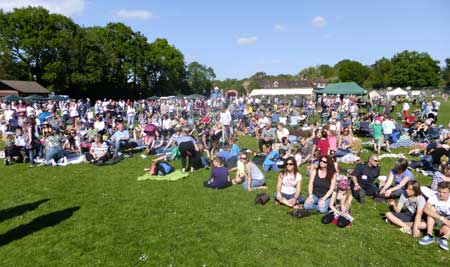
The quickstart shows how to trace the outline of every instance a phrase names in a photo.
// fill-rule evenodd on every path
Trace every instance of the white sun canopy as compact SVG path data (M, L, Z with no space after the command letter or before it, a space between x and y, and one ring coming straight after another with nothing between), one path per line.
M406 91L400 88L396 88L395 90L387 92L387 95L390 96L406 96L409 94Z
M291 88L287 89L254 89L250 94L251 97L256 96L271 96L292 95L312 95L313 91L313 88Z

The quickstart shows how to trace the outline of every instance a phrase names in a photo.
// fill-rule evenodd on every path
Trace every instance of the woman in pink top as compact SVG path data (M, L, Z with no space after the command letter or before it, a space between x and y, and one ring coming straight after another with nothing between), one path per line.
M337 135L336 126L335 125L331 125L328 132L328 136L329 150L332 151L337 151L337 141L338 137Z

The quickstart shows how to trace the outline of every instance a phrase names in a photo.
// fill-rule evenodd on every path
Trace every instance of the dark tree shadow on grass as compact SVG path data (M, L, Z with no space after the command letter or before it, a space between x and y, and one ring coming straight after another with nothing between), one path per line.
M31 211L37 208L42 204L50 200L48 199L43 199L38 201L17 206L10 208L5 209L0 211L0 223L7 220L23 214L29 211Z
M40 216L36 218L32 221L30 223L21 225L1 235L0 236L0 247L8 244L16 240L18 240L26 236L45 228L54 226L67 219L71 217L75 211L77 211L80 207L76 207L68 208L63 210L54 212L44 215Z

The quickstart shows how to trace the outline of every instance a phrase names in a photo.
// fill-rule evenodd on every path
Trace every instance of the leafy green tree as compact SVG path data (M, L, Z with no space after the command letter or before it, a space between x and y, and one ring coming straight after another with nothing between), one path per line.
M440 69L438 65L438 61L433 60L427 53L419 53L415 51L408 51L406 50L395 55L391 60L392 64L392 68L390 72L391 86L399 86L403 87L408 86L414 87L437 86L439 82L439 73Z
M335 75L333 67L330 66L326 64L322 64L317 67L320 73L320 76L326 79L330 79L331 78Z
M370 69L370 73L365 85L368 87L377 88L375 89L381 88L385 88L389 86L390 84L390 72L392 68L392 64L390 60L386 58L383 57L382 59L378 60L372 65Z
M187 81L189 85L190 91L193 93L204 94L212 89L213 82L216 76L213 69L197 62L191 62L187 67L187 73L188 77Z
M187 91L186 76L187 74L183 55L176 47L169 45L168 40L159 38L150 44L145 56L148 57L149 63L147 67L149 71L149 77L148 77L152 91L155 95L170 95L182 93L183 91Z
M320 70L316 67L311 66L311 67L304 68L303 70L299 72L297 76L302 79L312 80L316 80L320 78L321 78L321 74Z
M369 75L369 67L365 66L359 62L346 59L337 63L334 67L335 70L340 81L343 82L353 81L361 85L362 85Z
M446 85L450 85L450 58L446 58L445 61L446 65L443 67L442 72L442 77Z

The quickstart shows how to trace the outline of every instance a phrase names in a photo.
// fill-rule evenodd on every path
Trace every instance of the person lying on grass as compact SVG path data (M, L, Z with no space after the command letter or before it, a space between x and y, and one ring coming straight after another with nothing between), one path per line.
M340 179L337 186L337 190L333 192L331 197L330 204L330 211L325 215L321 219L322 223L327 224L332 223L336 224L339 228L343 228L351 225L353 219L350 214L351 204L353 198L351 188L350 190L348 178L345 177Z
M336 181L336 171L335 166L331 157L321 156L317 168L313 168L311 172L310 179L308 187L308 191L309 195L305 202L304 209L311 210L315 209L321 213L325 213L328 212L330 202L330 198L332 194L335 187Z
M406 190L406 185L409 181L414 180L414 176L412 172L407 169L409 162L404 158L400 158L396 160L394 168L391 171L384 186L381 189L377 197L394 198L398 198L402 195L406 195L405 188Z
M439 230L440 237L438 242L440 247L445 250L449 250L448 245L448 239L450 236L450 182L440 182L437 188L437 193L433 196L429 198L425 206L424 211L427 216L427 233L419 242L420 245L427 245L431 244L435 242L433 235L434 226L437 225L440 231Z
M291 156L286 159L286 167L284 171L280 172L278 179L277 185L276 192L274 192L275 204L283 204L289 207L294 207L304 202L305 198L301 194L301 183L302 177L299 172L295 158Z
M171 148L169 148L169 151L159 156L152 160L152 162L156 163L160 161L167 161L178 160L180 156L180 153L176 141L173 142L174 146Z
M210 178L208 180L204 182L204 186L210 188L218 189L222 189L227 187L231 185L230 180L228 174L228 170L224 165L224 161L223 159L219 157L215 157L213 161L213 168L211 172Z
M409 181L406 185L406 196L401 194L400 199L397 204L393 199L388 199L388 205L392 207L393 211L386 213L386 220L400 227L400 230L405 233L418 237L420 234L420 230L426 228L426 223L422 221L423 210L425 206L426 201L424 197L422 196L419 182L412 180L414 181Z

